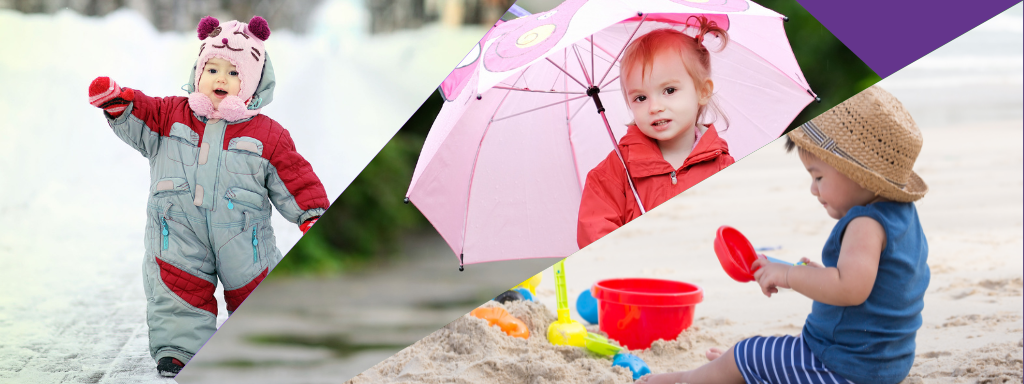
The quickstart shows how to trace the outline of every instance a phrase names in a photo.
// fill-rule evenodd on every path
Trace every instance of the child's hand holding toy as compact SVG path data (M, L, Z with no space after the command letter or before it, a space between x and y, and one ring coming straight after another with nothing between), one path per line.
M778 288L790 288L788 281L788 276L789 272L794 266L792 265L772 262L766 258L759 258L750 265L754 272L754 278L760 286L764 294L769 298L773 294L778 292Z
M818 268L826 268L822 264L813 261L806 257L803 257L797 265L805 265Z
M808 266L816 268L825 268L822 264L812 261L804 256L797 264L793 265L783 262L774 261L770 258L761 256L751 264L751 269L755 271L753 275L755 279L761 287L764 294L769 297L773 294L778 292L778 288L784 288L791 289L788 278L790 270L795 267L802 266Z
M119 117L126 108L134 99L134 91L131 89L122 89L113 80L108 77L98 77L92 81L89 87L89 100L90 104L102 109L114 118Z

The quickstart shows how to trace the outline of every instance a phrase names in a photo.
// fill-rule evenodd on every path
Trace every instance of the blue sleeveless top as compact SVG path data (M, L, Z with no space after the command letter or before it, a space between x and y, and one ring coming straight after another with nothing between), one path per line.
M803 338L815 356L825 364L827 368L856 383L898 383L908 375L914 360L916 332L922 323L923 298L930 279L930 272L927 262L928 247L914 203L881 202L852 208L835 226L822 251L823 264L827 267L836 267L840 252L842 237L848 224L857 217L865 216L873 218L883 227L886 237L885 247L880 257L876 280L868 299L860 305L843 307L814 302L802 332Z

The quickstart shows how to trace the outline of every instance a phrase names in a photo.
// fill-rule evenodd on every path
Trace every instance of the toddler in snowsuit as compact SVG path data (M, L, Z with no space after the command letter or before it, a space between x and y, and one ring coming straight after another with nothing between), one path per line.
M724 47L728 40L727 32L701 16L695 38L671 29L655 30L635 40L624 51L620 64L620 81L626 102L634 118L615 151L588 173L579 209L577 239L578 246L582 248L641 215L647 209L652 209L733 163L727 144L718 134L713 124L700 122L706 119L709 110L716 109L713 102L713 83L711 79L710 54L703 42L705 34L713 33L721 39Z
M922 324L923 298L931 276L927 263L928 248L914 202L924 196L928 187L911 168L922 146L922 138L916 124L897 99L880 88L871 87L788 134L787 148L799 147L799 157L812 178L811 191L831 217L838 220L822 251L822 265L803 258L804 265L790 265L759 260L753 264L754 276L767 297L782 288L791 288L815 301L800 336L754 337L741 341L727 351L712 349L706 353L711 362L693 371L677 372L641 378L640 383L669 383L900 383L909 373L914 361L916 332Z
M104 110L109 124L117 136L149 159L151 177L150 196L148 201L143 279L147 302L150 350L161 375L174 377L216 330L217 305L214 293L218 277L224 285L224 299L230 314L282 259L271 226L271 202L284 217L306 231L329 206L325 190L308 162L297 152L287 130L259 111L271 101L276 78L263 43L271 33L265 20L256 15L248 24L234 21L223 23L212 17L203 18L197 28L202 45L188 85L191 90L188 97L151 98L136 90L121 88L111 79L100 76L90 86L90 103Z

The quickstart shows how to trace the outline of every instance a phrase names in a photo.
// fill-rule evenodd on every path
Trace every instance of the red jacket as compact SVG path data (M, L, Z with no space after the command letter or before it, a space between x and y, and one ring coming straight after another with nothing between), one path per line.
M630 126L626 134L619 142L619 146L645 210L650 210L686 190L733 163L734 159L728 153L728 144L718 135L713 125L707 129L681 167L676 170L664 159L657 142L643 134L637 126ZM581 200L578 221L577 241L580 249L638 217L641 213L628 183L620 160L613 150L606 159L589 172ZM676 183L672 183L672 171L675 171Z

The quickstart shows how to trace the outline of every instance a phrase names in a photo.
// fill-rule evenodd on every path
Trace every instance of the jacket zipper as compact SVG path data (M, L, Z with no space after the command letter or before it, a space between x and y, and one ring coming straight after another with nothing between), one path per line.
M168 227L166 222L166 218L161 218L162 226L162 250L166 250L168 249L169 241L169 232Z
M261 208L252 204L241 201L239 201L239 204L243 206L258 210ZM228 201L227 206L228 210L233 210L234 206L234 202L232 198L230 197L226 197L224 198Z
M252 240L254 261L254 265L258 263L258 251L257 244L258 246L257 231L258 225L253 225Z
M676 172L677 171L673 170L670 175L672 184L675 185L677 184L677 179Z
M683 168L699 163L710 160L722 155L722 150L716 150L713 152L703 154L699 157L697 157L690 159L683 164Z

